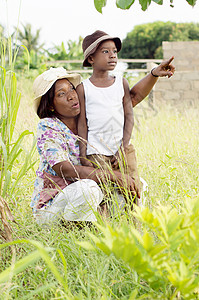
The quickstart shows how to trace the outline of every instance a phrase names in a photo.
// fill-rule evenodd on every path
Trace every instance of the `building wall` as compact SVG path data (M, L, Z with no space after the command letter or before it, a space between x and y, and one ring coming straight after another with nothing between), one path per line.
M169 101L178 104L185 101L187 105L188 104L193 104L199 101L199 41L192 41L188 42L163 42L163 53L164 59L167 59L174 55L174 59L173 63L176 69L174 76L170 78L160 78L156 84L153 91L153 99L156 104Z

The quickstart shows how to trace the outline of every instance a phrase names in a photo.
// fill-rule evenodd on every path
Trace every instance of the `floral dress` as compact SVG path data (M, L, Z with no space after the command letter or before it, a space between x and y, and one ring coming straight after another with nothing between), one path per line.
M40 163L38 168L36 172L36 179L34 185L34 191L32 197L31 206L34 212L36 208L40 208L39 204L41 200L41 195L44 189L45 183L45 174L48 174L50 178L57 176L56 172L51 168L56 164L63 161L68 161L74 165L80 165L79 152L79 143L76 135L61 121L57 118L44 118L39 122L37 130L37 147L40 157ZM49 194L45 200L45 205L52 205L53 197ZM67 181L69 185L70 182Z

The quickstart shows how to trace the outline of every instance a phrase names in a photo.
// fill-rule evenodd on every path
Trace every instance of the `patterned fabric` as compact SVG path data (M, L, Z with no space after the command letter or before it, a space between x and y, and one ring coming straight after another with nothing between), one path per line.
M68 161L75 165L80 165L79 152L79 143L77 137L63 122L56 118L44 118L39 122L37 130L37 147L40 157L40 163L37 171L36 172L37 177L35 181L34 187L34 191L32 196L31 207L35 209L40 199L40 195L44 187L44 174L48 173L56 177L56 172L51 168L58 163L64 161ZM49 206L51 204L52 200L51 199L48 203Z

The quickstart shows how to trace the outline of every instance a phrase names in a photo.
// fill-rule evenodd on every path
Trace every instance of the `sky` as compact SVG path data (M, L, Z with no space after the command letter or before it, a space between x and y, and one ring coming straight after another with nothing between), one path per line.
M49 48L55 45L60 45L62 41L66 44L68 40L78 41L79 36L84 37L98 29L104 31L113 36L118 36L122 39L126 38L127 33L133 30L134 26L141 24L157 21L172 21L177 23L182 22L199 22L199 0L193 9L185 0L174 0L174 8L170 8L170 0L164 0L164 5L158 5L152 2L147 11L143 12L138 0L136 0L129 10L122 10L116 7L116 0L107 0L107 4L102 13L97 12L94 6L94 0L0 0L0 23L6 28L6 32L12 33L14 26L22 28L22 24L31 23L34 33L37 29L41 29L40 36L40 42L45 44Z

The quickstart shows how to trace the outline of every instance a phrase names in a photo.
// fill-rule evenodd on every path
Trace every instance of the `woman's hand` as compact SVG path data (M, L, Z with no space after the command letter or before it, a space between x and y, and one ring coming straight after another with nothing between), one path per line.
M169 60L164 61L159 65L153 69L152 70L152 75L156 77L161 77L168 76L169 79L172 75L173 77L173 75L175 71L175 67L170 63L173 61L174 57L173 55Z

